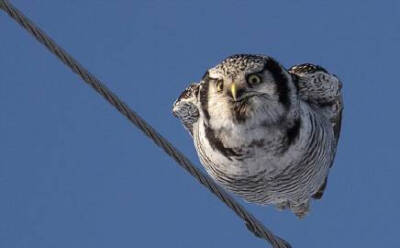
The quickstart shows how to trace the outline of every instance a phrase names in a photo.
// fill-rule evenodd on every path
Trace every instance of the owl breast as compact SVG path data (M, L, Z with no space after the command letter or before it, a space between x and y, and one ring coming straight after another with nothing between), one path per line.
M316 113L305 104L301 104L300 109L301 113L299 123L294 125L295 131L279 127L264 126L259 124L251 125L243 125L232 123L221 128L216 128L200 119L193 128L195 146L201 161L208 173L218 182L231 191L241 196L247 201L262 204L281 204L292 205L301 204L308 201L311 195L316 192L323 183L328 172L330 163L333 158L333 133L327 119Z

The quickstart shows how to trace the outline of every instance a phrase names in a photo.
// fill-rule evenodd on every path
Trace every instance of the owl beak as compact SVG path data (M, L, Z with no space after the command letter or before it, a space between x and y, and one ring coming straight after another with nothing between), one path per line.
M231 90L232 96L235 102L237 99L237 87L235 83L232 83L231 86Z

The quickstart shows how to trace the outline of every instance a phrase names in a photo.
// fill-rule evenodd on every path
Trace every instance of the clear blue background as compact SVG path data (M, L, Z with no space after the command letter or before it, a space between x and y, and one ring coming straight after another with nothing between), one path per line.
M299 220L291 213L241 202L273 231L288 240L295 247L400 247L398 236L399 208L399 108L400 2L396 0L376 1L368 0L346 1L150 1L17 0L11 1L156 128L200 166L189 136L171 114L171 104L189 82L198 80L206 70L227 56L236 53L258 53L271 55L288 67L296 63L309 62L320 64L339 76L344 83L345 105L343 129L335 164L331 172L327 191L322 201L313 202L311 214L303 220ZM131 124L5 14L0 12L0 247L9 248L36 247L127 247L266 247L265 243L248 232L241 221L218 200L189 176Z

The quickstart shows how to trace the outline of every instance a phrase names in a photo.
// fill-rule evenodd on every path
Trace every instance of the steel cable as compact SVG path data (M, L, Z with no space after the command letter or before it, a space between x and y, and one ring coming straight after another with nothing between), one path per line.
M41 43L45 46L65 64L69 67L87 83L91 86L122 114L126 117L158 146L160 147L184 169L204 186L208 189L240 217L244 220L247 228L258 237L266 240L275 248L291 248L290 244L281 238L276 236L242 206L237 202L208 176L199 169L185 156L167 140L163 137L136 113L132 110L92 74L81 65L63 49L59 46L47 35L7 0L0 0L0 8L4 11L37 39Z

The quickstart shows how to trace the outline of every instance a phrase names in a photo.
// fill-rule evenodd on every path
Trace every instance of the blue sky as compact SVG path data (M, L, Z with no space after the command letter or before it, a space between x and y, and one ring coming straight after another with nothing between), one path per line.
M290 213L241 202L268 227L297 247L399 247L398 228L400 199L398 189L400 134L398 64L400 36L400 1L343 0L331 1L152 1L16 0L11 1L56 40L60 44L198 165L198 159L188 134L171 114L171 104L189 82L198 80L206 70L227 56L237 53L254 53L271 55L287 67L297 63L310 62L322 65L342 79L344 87L345 108L341 138L335 163L330 175L327 191L322 201L313 202L311 214L302 221ZM31 247L237 247L266 247L265 243L248 232L240 220L210 193L202 187L90 88L1 11L0 21L0 247L14 248Z

